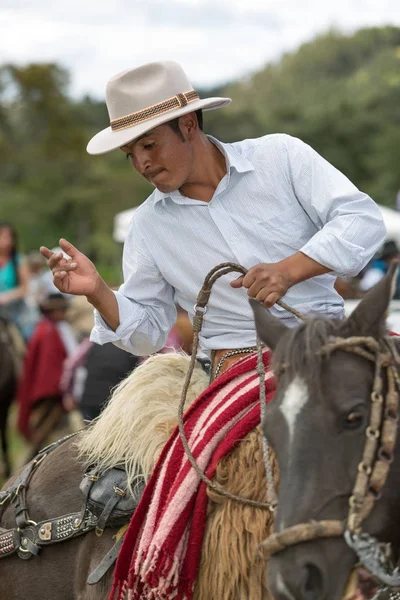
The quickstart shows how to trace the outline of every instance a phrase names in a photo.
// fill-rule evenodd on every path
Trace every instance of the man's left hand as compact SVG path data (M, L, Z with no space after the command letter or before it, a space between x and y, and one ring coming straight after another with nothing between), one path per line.
M293 284L288 276L283 270L279 263L271 264L261 263L249 269L246 274L239 277L231 282L231 286L234 288L246 287L248 291L248 295L263 303L268 307L272 307L278 300L282 298Z

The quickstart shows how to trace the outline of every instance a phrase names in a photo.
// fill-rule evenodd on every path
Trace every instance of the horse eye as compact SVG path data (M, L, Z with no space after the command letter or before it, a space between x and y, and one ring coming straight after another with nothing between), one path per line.
M363 414L361 412L353 411L346 415L345 422L345 427L348 429L355 429L359 428L363 424L364 420Z

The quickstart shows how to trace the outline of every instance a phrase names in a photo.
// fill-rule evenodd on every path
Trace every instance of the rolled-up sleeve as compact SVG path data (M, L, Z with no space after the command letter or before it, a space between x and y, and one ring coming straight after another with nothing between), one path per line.
M145 243L132 223L124 246L123 259L123 265L124 283L115 294L118 303L119 313L119 326L115 332L109 327L96 309L95 312L95 325L90 336L90 340L101 345L111 342L119 347L138 356L144 356L161 350L176 319L176 310L174 302L174 289L165 281L146 248Z
M285 136L287 145L290 177L295 194L303 208L319 230L300 250L302 252L319 263L333 270L337 275L348 276L356 276L370 260L386 239L386 228L379 207L368 195L362 192L343 174L323 158L308 145L296 138Z

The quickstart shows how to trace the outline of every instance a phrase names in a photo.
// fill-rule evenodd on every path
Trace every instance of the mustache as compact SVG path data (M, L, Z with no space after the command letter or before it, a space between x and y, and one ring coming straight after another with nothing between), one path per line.
M143 174L146 179L150 179L156 176L164 170L165 169L160 168L153 171L148 171Z

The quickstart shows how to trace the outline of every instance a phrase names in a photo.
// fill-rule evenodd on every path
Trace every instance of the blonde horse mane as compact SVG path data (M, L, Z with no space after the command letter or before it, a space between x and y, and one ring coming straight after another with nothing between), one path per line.
M117 465L124 465L127 473L128 483L131 487L137 476L144 474L146 481L150 476L155 463L162 449L177 423L177 409L191 358L183 353L166 353L152 356L145 361L115 388L107 405L99 417L93 421L77 442L80 457L87 466L95 464L101 473ZM201 367L197 364L192 376L185 406L186 409L208 385L208 377Z
M203 600L207 598L222 600L273 600L268 588L266 576L267 559L258 552L261 542L269 536L273 527L273 513L221 497L218 493L208 489L208 502L206 527L202 548L201 562L194 592L194 600ZM228 491L244 498L265 502L267 485L260 430L259 426L253 430L225 457L217 465L214 481ZM279 485L279 471L274 453L271 450L271 465L274 476L275 486Z
M177 410L190 359L187 355L172 353L150 357L115 389L107 406L103 412L83 434L77 443L80 455L86 464L96 464L102 472L118 464L124 464L130 485L141 472L147 480L163 447L177 423ZM266 586L265 576L266 560L256 560L258 544L270 534L272 526L272 514L267 511L236 503L208 490L209 497L206 528L203 543L201 562L194 592L194 600L203 600L207 597L222 600L272 600ZM247 435L236 448L217 465L215 477L216 482L231 492L249 498L265 502L266 482L259 427ZM186 404L186 409L208 385L208 378L200 366L195 366ZM273 458L273 468L277 484L278 480L277 467Z

